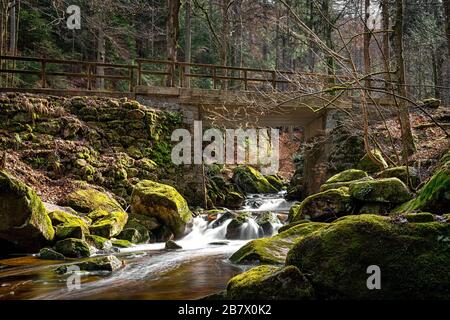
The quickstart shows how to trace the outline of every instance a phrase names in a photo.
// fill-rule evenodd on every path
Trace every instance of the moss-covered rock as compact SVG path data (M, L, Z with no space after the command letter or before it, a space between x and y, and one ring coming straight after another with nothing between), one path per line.
M71 192L61 204L71 207L79 212L85 213L89 213L95 210L101 209L109 212L116 211L123 211L123 210L119 203L107 194L94 189L84 189Z
M418 186L420 182L420 178L417 170L413 167L399 166L401 167L397 167L389 168L381 172L377 177L380 178L397 178L399 179L407 185L409 184L408 181L408 175L411 182L413 187L414 187Z
M69 238L85 239L85 234L89 234L89 229L86 227L80 226L82 225L75 224L65 223L67 224L63 224L56 226L55 231L55 238L58 240Z
M314 295L314 291L311 285L303 274L296 267L290 266L282 268L278 268L274 266L265 265L257 267L236 276L229 281L227 285L226 299L237 300L287 300L291 299L302 300L308 300L312 299Z
M241 239L241 230L242 226L246 223L248 223L248 219L252 217L250 213L245 212L237 214L233 217L231 222L228 224L226 232L226 239L231 239L229 240L237 239Z
M314 221L318 221L322 222L335 220L335 219L345 215L351 214L354 208L353 203L347 188L343 187L343 188L328 190L308 197L297 207L290 211L289 220L291 222L307 219Z
M412 195L405 184L397 178L387 178L378 180L357 182L350 185L350 193L352 197L360 201L369 202L392 203L396 204L405 202L411 199Z
M112 255L108 256L87 259L80 263L74 264L82 271L102 271L113 272L118 270L123 267L124 263L116 257ZM55 271L59 274L63 274L67 273L69 265L65 265L58 267Z
M442 163L433 175L428 181L420 190L417 197L397 208L395 211L400 213L407 212L421 211L430 212L436 214L442 214L449 213L450 209L450 151L441 161Z
M144 215L155 218L162 224L168 227L176 237L181 237L185 232L186 224L190 222L192 218L192 214L188 207L186 200L180 195L176 189L170 186L148 180L143 180L136 185L132 193L131 210L133 214Z
M283 189L284 185L284 184L283 180L279 177L275 175L271 175L269 176L265 176L265 177L270 184L277 190L280 191Z
M0 239L9 242L15 253L23 252L27 253L36 252L42 247L54 238L54 230L51 221L41 200L37 195L35 191L19 180L4 171L0 171ZM2 246L0 253L7 253L4 247Z
M369 177L368 176L368 175L365 171L354 169L350 169L341 172L335 175L328 179L325 183L328 184L344 182L348 182L365 178Z
M357 166L357 170L358 169L368 172L366 173L374 173L382 171L388 168L388 165L382 154L380 150L373 150L372 154L376 160L377 158L377 162L375 162L370 158L369 154L366 154L359 162Z
M450 299L450 275L448 267L450 260L449 244L446 240L450 235L450 224L437 222L421 223L399 223L394 219L373 215L346 216L298 241L289 252L286 261L286 265L294 265L307 275L319 298L362 299ZM370 265L380 266L382 290L368 290L366 283L370 275L366 271Z
M129 248L134 246L134 244L129 241L121 239L112 239L111 242L113 247L122 248Z
M346 188L348 188L353 184L357 182L371 181L375 180L371 177L366 177L361 179L345 182L326 183L322 185L321 184L320 191L322 192L333 189L337 189L345 187Z
M60 253L67 257L75 258L79 258L88 257L91 255L91 250L88 244L84 240L73 238L69 238L57 242L55 246L55 250Z
M409 214L403 214L402 217L405 218L408 222L413 223L417 223L434 222L435 220L434 215L430 213L411 213Z
M97 249L103 251L107 251L111 249L112 248L112 244L110 240L109 239L94 235L90 235L90 234L85 236L85 240L88 244Z
M172 240L168 240L165 244L165 249L168 250L173 250L182 249L182 247L176 243L176 242Z
M61 254L50 248L42 248L39 252L39 258L45 260L65 260L65 259L64 255Z
M79 225L87 228L90 223L90 219L88 219L85 217L81 217L74 213L67 212L59 210L55 211L53 211L48 214L51 220L53 226L57 226L63 224L68 224Z
M233 180L238 187L245 193L276 193L279 191L258 171L250 166L240 166L235 168L233 172Z
M127 222L128 218L128 214L123 211L116 211L112 212L107 216L98 220L90 226L89 230L92 234L106 238L111 238L121 233Z
M123 230L122 231L117 237L119 239L126 240L132 243L134 243L136 244L141 242L141 239L142 237L140 233L137 229L131 228L127 228Z
M264 212L260 214L259 214L257 218L256 219L257 224L261 227L263 231L265 236L271 236L274 232L275 231L274 227L279 226L281 226L281 222L278 217L277 214L270 212Z
M242 247L230 257L230 260L235 263L252 263L257 262L267 264L280 264L284 263L287 254L294 244L295 243L304 237L322 228L327 224L321 223L310 222L297 225L292 227L287 230L269 238L264 238L253 240Z
M243 206L245 200L243 195L237 192L232 191L227 193L226 192L225 199L223 205L228 208L235 209L237 209Z

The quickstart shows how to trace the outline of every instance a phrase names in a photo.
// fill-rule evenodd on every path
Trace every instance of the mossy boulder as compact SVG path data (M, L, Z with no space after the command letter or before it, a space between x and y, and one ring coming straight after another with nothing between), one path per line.
M61 254L50 248L42 248L39 252L39 258L45 260L65 260L65 259L64 255Z
M273 229L277 226L281 226L281 222L276 214L272 212L264 212L260 214L259 214L257 218L256 219L257 224L261 227L263 231L265 236L270 236L274 233L275 229Z
M280 264L284 263L287 254L294 244L304 237L320 229L326 225L323 223L309 222L298 225L292 227L287 230L269 238L264 238L253 240L242 247L230 257L230 260L235 263L254 263L256 262L266 264Z
M123 211L116 211L112 212L107 216L98 220L90 226L89 231L94 235L100 236L106 238L111 238L121 233L127 222L128 218L128 214Z
M311 300L314 296L314 291L311 285L304 275L300 272L298 268L291 266L280 268L273 266L264 265L252 269L236 276L229 281L227 285L226 299L237 300L287 300L291 299L302 300Z
M344 188L342 187L348 188L353 184L357 182L370 181L375 180L371 177L366 177L361 179L345 182L326 183L322 185L321 184L320 191L322 192L333 189L337 189Z
M397 208L395 211L402 213L406 212L423 211L438 214L445 214L450 212L450 152L441 160L442 164L424 186L420 190L417 197Z
M80 263L74 264L82 271L100 271L113 272L118 270L122 268L124 264L121 260L111 254L110 256L108 256L93 258L88 259ZM55 271L59 274L63 274L67 273L69 265L65 265L58 267Z
M176 237L184 236L186 224L190 222L192 218L192 214L186 201L176 189L170 186L149 180L143 180L136 185L132 193L131 210L133 214L149 216L157 219L159 223L168 227Z
M380 150L373 150L372 154L373 156L377 161L373 161L369 155L370 154L367 154L361 159L357 165L357 169L363 170L364 171L368 173L376 173L387 169L388 165L382 154Z
M238 187L245 193L277 193L278 191L259 171L250 166L240 166L235 168L233 172L233 180Z
M79 225L83 227L88 227L90 223L90 219L83 217L78 216L77 214L59 210L55 211L53 211L48 214L51 220L53 226L57 226L63 224Z
M107 194L94 189L82 189L70 193L62 203L62 204L70 207L81 213L89 213L95 210L99 209L104 210L108 212L119 211L123 211L123 210L119 203Z
M412 223L417 223L434 222L435 220L435 218L433 214L429 213L409 213L411 214L406 214L400 215L404 218L409 222Z
M88 244L84 240L73 238L69 238L57 242L55 246L55 250L60 253L67 257L74 258L78 258L89 257L91 254L91 250Z
M349 193L348 188L343 187L338 189L333 189L318 193L308 197L297 207L290 211L289 220L291 222L307 219L312 221L325 222L334 220L345 215L352 214L354 208L352 200Z
M348 182L365 178L369 177L368 176L368 174L364 171L356 169L350 169L341 172L335 175L328 179L325 183L328 184L344 182Z
M403 182L397 178L388 178L386 179L373 180L357 182L350 185L349 191L352 197L360 201L368 202L391 203L397 204L405 202L411 199L412 195L409 191L407 186Z
M241 239L241 234L242 228L245 223L248 223L248 220L252 217L250 213L244 212L236 215L228 225L227 227L226 234L226 239L231 239L229 240L237 239Z
M134 246L134 244L129 241L121 239L112 239L111 242L113 247L122 248L129 248Z
M397 167L389 168L381 172L377 177L380 178L397 178L399 179L407 185L408 185L408 175L410 180L413 187L415 187L419 185L420 181L420 179L418 171L413 167L399 166L401 167Z
M109 239L94 235L93 235L90 234L85 236L85 240L90 246L94 247L99 250L104 251L108 251L112 248L112 244L110 240Z
M137 243L146 243L151 240L151 235L152 235L147 226L137 219L135 218L131 218L133 219L129 219L127 223L123 232L127 229L133 229L137 230L139 234L139 238ZM119 234L118 238L122 238ZM152 230L156 228L151 229Z
M56 226L55 231L55 238L58 240L69 238L85 239L85 234L89 234L89 230L87 227L85 228L80 225L76 224L72 224L66 223L68 224L63 224Z
M283 180L279 177L275 175L271 175L269 176L265 176L265 177L270 184L277 190L280 191L283 189L284 185L284 184Z
M140 233L137 229L131 228L127 228L123 230L122 231L117 237L119 239L126 240L132 243L134 243L136 244L141 242L141 239L142 237Z
M165 244L165 249L168 250L173 250L182 249L182 247L176 243L176 242L172 240L168 240Z
M245 200L243 195L237 192L231 191L226 193L224 202L223 203L224 206L228 208L235 209L237 209L243 206Z
M303 273L307 274L318 298L339 299L450 299L450 275L448 267L450 262L450 251L447 239L450 235L450 224L438 222L416 223L400 223L395 219L374 215L359 215L344 217L315 232L297 242L289 252L286 261L286 265L293 265L299 268ZM367 281L370 276L367 272L368 266L377 265L381 271L382 290L368 290Z
M55 233L50 219L43 203L34 190L21 181L15 178L5 171L0 171L0 239L8 242L15 253L31 253L37 251L46 244L53 240ZM9 253L3 246L0 249L0 253Z

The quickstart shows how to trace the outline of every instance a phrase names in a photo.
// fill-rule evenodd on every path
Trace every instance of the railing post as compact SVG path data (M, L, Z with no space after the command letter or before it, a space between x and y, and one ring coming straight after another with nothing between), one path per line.
M178 65L179 69L179 79L180 77L179 81L180 87L184 87L185 79L184 66L182 65Z
M41 86L42 88L46 88L46 62L45 60L41 60L41 83L42 81Z
M275 90L277 89L277 82L276 71L272 71L272 85Z
M138 80L137 82L139 86L142 85L142 78L141 80L142 74L142 68L141 61L138 60L137 62L138 68L137 78Z
M92 90L92 86L91 73L91 64L89 63L86 64L87 70L86 69L87 84L87 88L90 92Z
M248 89L248 85L247 74L247 70L244 70L244 90L247 91Z
M212 66L212 70L213 82L213 89L217 89L217 84L216 71L216 67L214 66Z
M129 92L133 92L134 82L134 75L133 68L135 68L131 65L129 68Z

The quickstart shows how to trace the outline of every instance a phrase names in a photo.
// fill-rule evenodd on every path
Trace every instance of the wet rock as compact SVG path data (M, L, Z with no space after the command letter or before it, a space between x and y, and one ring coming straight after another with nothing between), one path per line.
M128 218L128 214L123 211L116 211L112 212L107 216L98 220L90 226L89 230L91 234L99 236L106 238L111 238L119 234L123 229L127 222Z
M135 245L131 242L126 240L120 239L112 239L111 242L113 247L122 248L129 248L134 246Z
M88 244L94 247L99 250L103 251L107 251L111 250L112 246L112 244L110 240L109 239L94 235L86 235L85 240Z
M311 234L297 242L288 253L285 264L297 266L303 273L308 274L308 278L314 288L318 298L351 299L401 299L450 299L450 274L447 269L450 262L450 252L445 241L450 233L450 224L438 222L416 223L397 223L390 218L376 215L357 215L344 217ZM368 277L367 270L370 265L375 265L381 267L382 290L368 290L366 285Z
M349 190L351 196L355 199L366 202L393 203L402 203L410 200L412 196L405 184L397 178L387 178L378 180L357 182L350 185Z
M87 189L83 190L78 190L70 193L62 203L62 204L70 207L81 213L89 213L95 210L99 209L104 210L108 212L119 211L123 211L123 210L119 203L107 194L93 189Z
M54 230L50 219L41 200L37 195L35 191L19 180L15 178L5 171L0 171L0 239L9 242L15 253L29 253L38 251L43 246L53 240L54 236ZM5 246L0 247L0 253L8 253Z
M227 285L226 299L235 300L288 300L292 299L299 300L311 300L314 296L314 290L310 283L297 267L290 266L282 268L266 265L257 267L232 278Z
M85 234L89 234L89 230L86 226L86 229L79 225L73 224L61 224L56 227L55 232L55 238L58 240L69 238L85 239Z
M233 180L240 189L246 193L276 193L279 191L274 187L273 187L267 179L257 170L250 166L240 166L235 168L233 172Z
M170 240L166 242L165 247L166 250L171 250L182 249L182 247L177 244L177 243L172 240Z
M287 230L269 238L255 239L245 245L232 255L230 258L231 262L243 264L248 263L279 264L284 263L287 254L296 242L327 225L328 224L323 223L310 222L297 225L292 227Z
M39 251L39 257L40 259L49 260L65 260L65 259L64 255L61 254L50 248L44 248Z
M231 242L227 241L216 241L208 243L209 245L220 246L228 245Z
M89 257L91 253L91 250L88 244L84 240L72 238L68 238L57 242L55 246L55 250L59 253L67 257L74 258L78 258Z
M212 227L212 228L216 228L222 225L225 221L236 218L238 215L238 214L228 210L222 213L221 213L220 217L216 219L217 220L213 222Z
M241 227L242 227L244 223L248 222L249 218L251 218L251 214L244 212L245 213L240 213L235 217L232 220L228 225L227 228L226 235L226 239L233 240L241 239Z
M116 257L112 255L108 256L88 259L80 263L69 265L65 265L57 268L56 271L59 274L64 274L68 272L68 267L73 266L77 266L80 271L100 271L113 272L118 270L123 267L124 263Z
M170 186L148 180L143 180L136 185L132 193L131 210L133 214L137 214L144 215L155 218L162 224L168 227L176 237L184 236L186 224L190 222L192 218L192 214L188 207L186 200L180 195L176 189Z
M353 210L353 203L347 188L342 188L338 189L331 189L308 197L298 206L291 208L289 219L290 222L295 222L301 220L308 219L312 221L318 221L322 222L335 220L337 218L346 215L351 214Z
M133 228L126 228L118 235L118 239L126 240L132 243L139 243L141 239L141 235L138 230L137 230Z
M263 229L264 235L269 236L273 234L274 230L274 226L278 225L282 225L278 217L275 213L269 212L264 212L260 214L259 214L257 218L256 219L257 224Z
M377 162L374 162L367 153L359 162L356 168L362 170L368 173L376 173L384 170L388 168L388 165L382 154L380 150L374 150L373 153L374 158L377 159Z
M226 207L234 209L237 209L243 206L244 202L244 196L237 192L229 192L225 195L224 206Z
M280 191L283 189L284 185L284 184L283 180L279 177L275 175L271 175L269 176L265 176L265 177L270 184L278 191Z

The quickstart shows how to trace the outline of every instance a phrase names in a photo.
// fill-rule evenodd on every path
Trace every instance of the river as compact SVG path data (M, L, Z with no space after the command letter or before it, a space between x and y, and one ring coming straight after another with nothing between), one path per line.
M197 299L224 290L229 279L252 266L236 266L229 261L229 257L242 246L250 240L261 236L261 229L255 220L258 215L268 211L282 215L287 213L292 204L285 200L282 193L277 195L250 195L241 211L250 212L255 219L251 218L240 227L239 240L226 240L226 229L231 220L227 220L218 227L212 228L214 222L208 222L202 217L195 218L192 230L187 236L176 242L183 248L175 251L164 250L164 243L144 244L121 250L116 255L125 262L125 266L114 273L94 272L82 272L80 288L69 291L67 285L68 275L59 275L53 270L62 263L42 260L34 256L14 257L0 261L0 299L6 300L13 299L78 299ZM275 234L281 224L276 223L272 227Z

